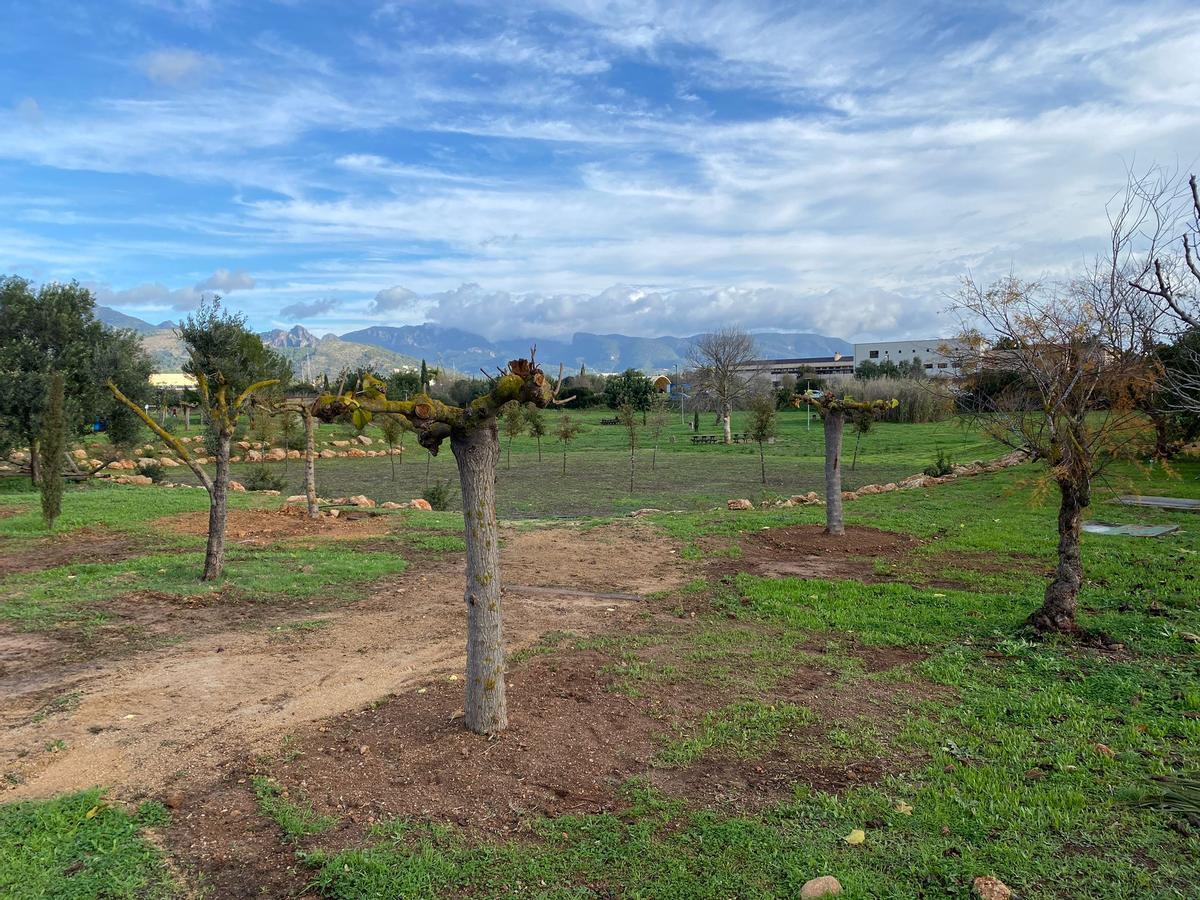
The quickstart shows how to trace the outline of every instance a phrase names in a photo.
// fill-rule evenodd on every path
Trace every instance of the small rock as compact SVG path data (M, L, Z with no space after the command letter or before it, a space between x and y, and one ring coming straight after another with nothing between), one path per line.
M364 495L358 495L348 498L348 503L357 507L372 508L376 506L376 502Z
M164 805L173 810L178 810L184 805L184 795L180 792L174 791L164 796Z
M1014 895L1011 889L995 876L982 876L974 879L973 886L973 893L982 900L1008 900Z
M373 439L368 436L364 435L358 435L356 439L358 443L364 446L369 446L373 443Z
M744 510L753 509L753 503L748 499L734 499L727 501L727 509L732 510Z
M381 509L389 509L389 510L405 508L405 505L394 501L387 501L379 505Z
M410 501L409 507L413 509L418 509L426 511L432 511L432 508L428 501L422 498L417 498Z
M832 876L822 876L805 882L801 889L800 897L804 900L840 895L843 891L838 879Z
M1194 644L1200 644L1200 635L1189 632L1180 632L1179 636L1183 641Z
M231 480L228 484L229 491L237 492L247 492L245 486L239 482Z
M1102 743L1096 743L1094 746L1095 751L1100 755L1110 758L1115 757L1115 752L1108 746Z

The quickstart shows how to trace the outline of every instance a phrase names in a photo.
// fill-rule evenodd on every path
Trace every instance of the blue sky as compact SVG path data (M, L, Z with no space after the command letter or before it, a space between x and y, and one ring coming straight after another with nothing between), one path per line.
M753 329L813 330L850 338L945 334L947 296L963 273L1055 276L1079 267L1105 246L1107 202L1123 188L1128 168L1193 166L1200 154L1200 8L1194 3L875 4L580 2L576 3L230 2L219 0L24 3L0 1L0 273L87 282L102 302L153 321L181 316L206 291L218 291L262 329L301 321L318 332L431 321L500 336L565 336L576 330L681 335L732 322Z

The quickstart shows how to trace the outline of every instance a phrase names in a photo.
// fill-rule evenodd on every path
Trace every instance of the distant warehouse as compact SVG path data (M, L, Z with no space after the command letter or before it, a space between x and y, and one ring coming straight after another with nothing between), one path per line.
M961 374L961 360L966 346L957 340L938 338L913 340L863 343L855 343L853 356L845 356L839 353L826 357L819 357L755 360L741 367L745 371L755 371L769 377L773 384L778 387L786 375L800 382L806 377L818 376L825 377L833 376L852 377L857 366L869 361L877 365L906 363L910 366L917 359L927 375L949 377Z

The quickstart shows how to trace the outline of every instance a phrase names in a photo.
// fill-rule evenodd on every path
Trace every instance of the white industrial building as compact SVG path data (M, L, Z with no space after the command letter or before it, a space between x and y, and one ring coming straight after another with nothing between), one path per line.
M878 364L889 362L898 365L918 358L923 365L927 375L955 376L961 374L960 364L966 345L957 340L940 338L927 338L914 340L855 343L853 357L855 368L868 361Z

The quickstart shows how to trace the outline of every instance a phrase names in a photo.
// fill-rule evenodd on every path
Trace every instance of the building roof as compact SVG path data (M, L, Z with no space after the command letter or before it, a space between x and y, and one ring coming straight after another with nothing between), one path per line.
M149 376L149 382L152 387L171 389L194 389L197 385L196 379L192 376L184 373L156 373Z

